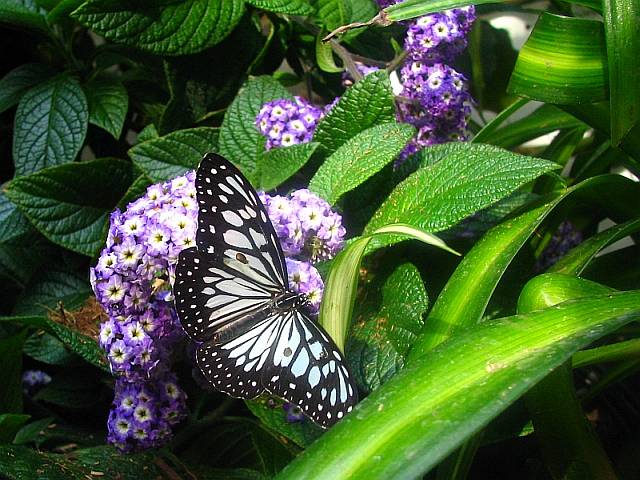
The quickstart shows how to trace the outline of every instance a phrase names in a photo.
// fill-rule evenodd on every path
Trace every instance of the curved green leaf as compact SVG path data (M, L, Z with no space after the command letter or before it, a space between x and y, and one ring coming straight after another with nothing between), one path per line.
M48 79L51 74L49 67L42 64L34 63L29 63L20 66L11 71L0 80L0 114L18 103L21 97L33 86Z
M151 139L137 144L128 151L129 155L135 164L154 182L159 182L171 179L197 167L205 153L216 151L218 146L218 128L200 127L196 128L176 131L164 136Z
M103 245L109 213L118 202L133 180L131 163L116 159L99 159L93 161L61 165L42 170L30 175L14 179L7 188L6 195L43 235L53 242L76 252L90 256L96 253Z
M343 94L338 102L319 123L314 134L314 141L319 142L328 154L335 152L340 146L360 132L366 129L376 125L395 121L395 109L394 98L388 74L382 70L368 75L360 81L356 83Z
M263 154L265 147L265 140L255 125L256 118L263 104L270 101L280 99L292 99L292 95L271 77L263 76L249 79L228 108L220 129L219 152L242 170L243 174L255 185L257 181L258 157Z
M276 478L291 479L310 477L320 480L391 478L398 477L413 478L421 476L441 461L444 457L481 428L577 350L640 316L640 291L604 295L564 303L556 307L490 322L451 339L413 365L406 368L360 403L354 410L285 468Z
M31 0L3 0L0 4L0 23L5 23L12 25L34 30L46 34L50 32L45 18L35 1Z
M89 109L89 122L109 132L115 139L119 138L123 127L128 108L128 95L126 90L120 81L115 79L99 78L86 84L84 89L87 98Z
M511 93L534 100L557 104L590 103L607 98L606 56L603 25L599 21L553 15L545 12L539 19L527 41L520 51L508 88Z
M349 0L311 0L316 10L316 15L323 26L329 31L347 23L350 21L352 12L351 3Z
M258 168L259 180L257 184L257 188L266 191L273 189L288 179L304 166L311 157L318 147L318 143L311 142L309 143L304 143L281 148L275 148L265 152L258 157Z
M26 175L44 168L73 161L81 148L86 134L88 118L88 106L84 93L76 80L66 75L62 75L34 87L22 96L16 113L13 143L13 154L16 176Z
M407 124L399 124L394 122L375 126L361 132L347 141L325 160L309 183L309 189L315 192L331 204L335 204L342 195L354 189L395 159L415 133L415 128Z
M138 4L117 0L88 0L70 15L76 20L112 41L132 46L160 55L184 55L198 52L216 44L228 35L239 21L244 11L244 4L242 0L186 0L178 2L160 2L151 7L147 4Z

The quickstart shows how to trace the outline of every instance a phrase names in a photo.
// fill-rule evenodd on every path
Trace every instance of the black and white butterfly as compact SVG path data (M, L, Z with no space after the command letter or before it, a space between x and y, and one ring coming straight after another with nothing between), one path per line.
M290 290L284 256L274 229L260 200L248 181L236 167L219 155L206 154L196 173L196 187L199 206L196 246L182 251L179 256L174 287L177 312L184 330L194 341L201 342L196 353L197 365L205 376L217 389L234 397L252 399L266 391L298 406L304 414L323 427L328 427L350 412L357 401L356 387L343 356L329 336L304 313L306 297Z

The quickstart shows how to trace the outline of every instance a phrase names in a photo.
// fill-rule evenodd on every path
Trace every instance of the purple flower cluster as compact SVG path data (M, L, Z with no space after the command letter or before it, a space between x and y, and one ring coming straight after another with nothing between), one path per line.
M471 111L472 99L468 91L465 77L446 64L436 64L429 66L419 61L415 61L405 64L401 71L401 77L403 88L399 103L399 116L402 121L412 124L418 129L418 133L403 153L404 158L426 146L453 141L460 141L468 139L467 126Z
M553 235L548 245L537 260L535 267L535 272L544 272L557 262L573 248L580 244L583 240L583 234L569 221L563 221L558 227L557 231Z
M405 40L404 47L412 60L428 64L450 62L466 48L467 42L467 36L475 19L475 6L467 6L428 15L419 18L409 26Z
M290 286L294 291L307 294L310 312L314 315L318 313L324 287L322 280L317 270L312 264L316 261L330 259L342 248L346 231L342 224L342 217L331 209L328 203L307 189L299 189L286 196L271 196L261 192L260 198L274 227L284 253L285 253Z
M175 342L183 336L173 304L170 285L178 255L181 250L194 245L198 210L194 183L195 173L191 172L164 183L150 186L144 196L129 204L124 212L117 210L112 213L106 246L90 273L92 286L97 299L110 318L100 326L99 344L105 350L112 372L117 376L114 405L108 424L110 441L126 451L158 445L168 439L171 433L170 426L182 418L185 409L183 393L169 373L170 353ZM137 417L126 417L121 398L143 398L141 407L149 411L152 419L144 421ZM170 394L177 399L172 403L165 397ZM166 387L167 392L163 393L156 389Z
M136 383L131 383L122 378L116 379L116 393L108 419L108 441L116 446L122 451L127 452L142 449L159 447L171 438L171 427L178 423L184 418L186 410L186 396L177 384L175 375L165 372L152 382Z
M46 373L42 371L38 370L24 370L22 377L22 382L23 392L28 395L32 395L38 391L42 387L50 383L52 378Z
M280 99L268 102L263 105L255 121L256 127L266 138L266 150L277 147L285 147L297 144L309 142L312 138L319 121L325 113L322 109L311 104L302 97L296 96L294 100Z

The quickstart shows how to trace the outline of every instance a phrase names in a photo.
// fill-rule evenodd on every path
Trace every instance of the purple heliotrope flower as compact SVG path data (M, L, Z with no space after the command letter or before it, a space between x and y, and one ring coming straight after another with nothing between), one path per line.
M322 109L311 104L302 97L296 96L294 100L282 99L271 101L264 104L255 120L255 124L258 129L266 138L266 150L277 147L285 147L311 141L318 122L324 113Z
M48 374L43 371L39 370L24 370L22 377L22 382L23 392L28 395L32 395L38 391L41 388L51 382L51 378Z

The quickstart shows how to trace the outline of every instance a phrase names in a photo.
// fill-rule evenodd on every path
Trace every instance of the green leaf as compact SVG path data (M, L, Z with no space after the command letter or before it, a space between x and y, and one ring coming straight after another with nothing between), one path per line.
M359 267L369 242L377 235L395 234L403 238L411 238L456 254L458 253L450 248L439 238L424 231L408 225L398 224L386 225L371 233L371 235L359 238L353 241L332 260L331 269L327 278L319 315L319 322L335 342L338 347L343 351L350 321L354 305L359 277Z
M84 93L76 80L64 74L32 88L21 97L16 114L13 144L13 154L16 176L26 175L44 168L73 161L81 148L86 134L88 118L88 107Z
M49 29L43 15L33 0L3 0L0 4L0 24L5 23L16 26L34 30L45 34L49 34Z
M634 0L603 0L603 11L608 63L608 75L610 92L611 124L611 137L613 145L618 145L622 139L640 120L640 64L640 11L640 4Z
M31 416L24 414L0 414L0 444L11 443L19 429L28 421Z
M260 421L265 426L278 434L285 436L299 446L304 448L312 443L323 433L322 429L310 421L306 421L298 423L291 423L286 421L286 414L282 406L278 405L274 407L269 407L264 401L257 400L253 401L246 401L246 404L249 409Z
M524 184L558 167L554 164L545 160L519 155L488 145L466 144L466 149L453 152L431 166L419 169L396 187L377 211L363 231L367 234L387 223L406 223L430 231L439 231L450 227L471 214L505 197ZM380 241L393 241L389 237Z
M349 22L352 14L351 3L349 0L310 0L316 10L316 15L322 25L329 31L336 29L336 28Z
M360 479L371 478L420 477L434 467L447 455L511 404L551 370L566 361L575 351L632 320L640 318L640 292L634 291L582 299L528 314L501 319L460 334L424 357L422 361L406 368L360 403L355 409L286 467L276 478L281 480L311 476L315 479ZM397 455L405 451L410 455Z
M60 302L66 310L72 310L78 308L91 295L91 289L87 277L55 267L39 272L24 292L17 300L13 313L17 315L31 315L46 314L50 311L58 308Z
M152 5L137 5L117 0L89 0L73 12L71 16L94 31L114 42L132 46L160 55L184 55L198 52L216 44L226 37L239 21L244 11L243 0L188 0L177 2L162 2Z
M41 389L34 395L33 400L40 402L46 402L50 404L72 409L85 409L98 406L97 403L101 400L97 394L99 384L96 378L92 378L87 375L58 375L53 377L52 381Z
M128 95L126 90L120 81L116 79L106 78L96 78L85 85L84 90L87 97L89 109L89 122L107 131L117 140L121 134L128 108Z
M635 338L630 340L618 342L612 344L576 352L572 358L572 368L578 368L601 363L625 361L634 359L640 357L640 339Z
M534 100L557 104L590 103L607 98L606 57L603 26L599 21L553 15L545 12L540 17L527 41L520 51L508 88L510 93Z
M89 363L105 371L110 372L110 368L107 364L104 351L99 346L96 340L83 334L58 323L47 319L47 324L48 330L54 334L72 351L77 354Z
M329 42L323 42L322 39L327 34L324 31L316 36L315 48L316 56L316 62L321 70L328 73L335 73L342 72L343 68L336 65L333 55L333 50Z
M38 445L43 436L43 430L47 428L55 419L51 417L48 417L31 422L20 429L16 434L13 443L17 445L33 442Z
M219 153L224 156L242 170L243 174L255 185L258 180L258 164L259 158L264 152L265 139L255 126L255 120L263 104L273 100L282 99L293 99L292 95L275 80L267 75L249 79L241 89L235 99L228 108L220 130Z
M53 242L76 252L90 256L94 255L103 245L109 213L117 203L133 180L131 164L118 159L99 159L93 161L61 165L45 169L30 175L14 179L6 190L6 195L43 235Z
M395 121L395 107L393 94L388 74L380 70L368 75L345 92L337 103L324 118L320 121L314 134L314 141L319 142L328 155L335 152L340 146L359 133L376 125Z
M305 165L316 150L319 144L314 142L310 142L281 148L275 148L265 152L258 158L258 164L259 180L256 186L260 189L266 191L273 189L288 179Z
M263 10L277 13L293 15L307 15L313 12L313 9L307 1L303 0L247 0L247 3Z
M11 71L0 80L0 114L18 103L25 92L35 85L48 79L51 74L50 68L42 64L34 63L29 63L20 66Z
M55 6L49 12L47 16L47 20L49 24L53 24L58 22L62 18L68 17L71 13L83 4L86 0L54 0L57 2Z
M309 188L331 204L335 204L342 195L354 189L395 159L415 133L415 128L407 124L399 124L395 122L374 126L357 134L339 147L320 167L309 184Z
M428 298L419 272L415 266L409 263L405 263L398 266L385 280L380 290L381 300L379 305L367 305L356 307L355 320L347 347L347 355L361 391L368 393L374 390L394 376L404 365L405 357L411 345L423 327L424 322L422 318L428 307Z
M147 189L153 182L147 175L141 174L136 178L123 196L118 203L117 207L122 210L126 209L127 205L140 197L145 194Z
M25 342L23 350L24 354L36 360L46 364L55 365L68 365L73 363L74 358L70 351L64 345L61 341L52 335L45 332L39 331L31 335Z
M218 129L209 127L199 127L174 132L162 137L154 138L135 145L128 152L134 163L154 182L159 182L171 179L197 167L205 153L217 151L218 135Z
M0 412L13 413L18 413L22 412L23 404L23 398L21 378L22 378L22 349L25 339L25 331L12 336L4 338L0 338L0 371L2 371L2 382L3 386L0 390Z

